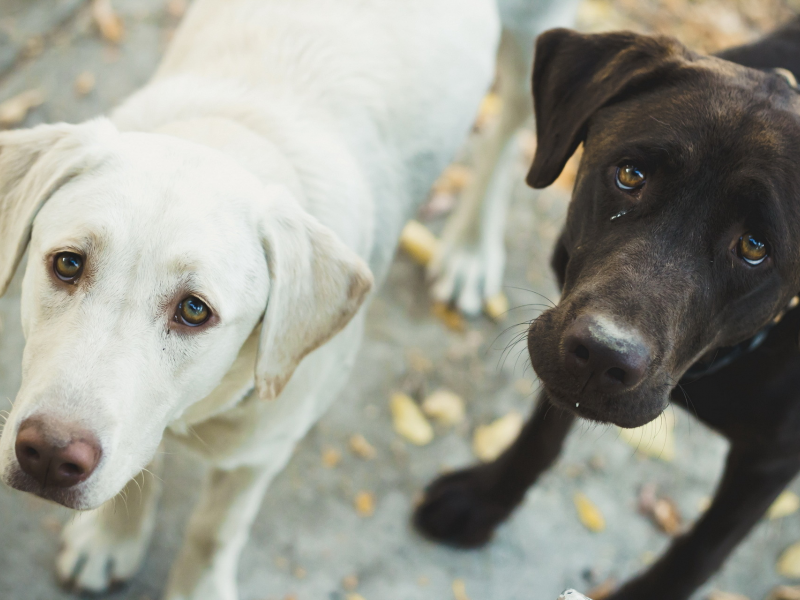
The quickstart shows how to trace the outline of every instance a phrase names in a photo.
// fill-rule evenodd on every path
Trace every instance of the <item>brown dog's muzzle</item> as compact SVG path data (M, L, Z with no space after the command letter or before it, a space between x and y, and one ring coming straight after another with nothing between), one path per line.
M564 366L580 383L583 391L605 394L618 393L636 386L644 379L651 362L651 353L641 334L636 329L619 327L613 320L600 314L588 313L580 316L564 331L562 345Z

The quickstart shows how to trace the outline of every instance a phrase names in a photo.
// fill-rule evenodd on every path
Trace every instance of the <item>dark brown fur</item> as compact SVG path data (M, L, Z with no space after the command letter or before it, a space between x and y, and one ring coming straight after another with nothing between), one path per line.
M653 566L612 595L611 600L685 600L716 571L800 468L800 309L790 310L759 347L716 372L676 387L688 369L753 336L781 316L800 289L800 96L783 78L763 69L782 66L800 76L800 22L792 24L758 43L721 53L721 58L696 55L672 39L625 33L583 35L566 30L547 31L538 41L533 82L539 144L528 182L536 188L551 184L581 142L585 147L565 227L552 261L562 287L561 302L532 323L528 340L531 361L545 388L534 413L514 445L496 461L439 478L428 488L426 498L415 514L415 524L429 537L458 546L476 546L488 541L495 527L520 503L527 489L554 462L575 416L631 427L651 421L671 402L684 406L691 398L691 413L728 438L731 444L726 469L712 505L691 531L680 537ZM605 314L641 335L651 359L643 380L615 391L589 389L565 367L564 332L580 315ZM769 241L769 258L756 268L745 264L734 250L738 238L755 230ZM628 160L644 167L649 177L638 196L623 192L614 185L616 168Z

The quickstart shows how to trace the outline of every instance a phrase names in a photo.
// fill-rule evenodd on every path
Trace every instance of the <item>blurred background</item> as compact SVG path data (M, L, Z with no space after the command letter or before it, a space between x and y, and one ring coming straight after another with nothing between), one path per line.
M425 484L439 473L489 457L509 439L532 407L537 386L523 346L513 338L543 307L541 294L556 302L557 293L549 268L549 254L565 216L576 160L550 189L534 193L522 180L536 140L530 130L519 135L520 150L507 235L508 265L505 290L511 309L504 318L467 320L431 307L422 267L400 251L387 282L371 306L367 334L353 377L342 398L302 442L291 462L269 490L240 564L241 600L554 600L563 588L574 587L600 600L614 585L652 562L676 533L689 526L704 509L718 479L726 448L724 441L677 408L650 430L622 433L614 427L580 425L572 432L561 460L529 494L525 502L485 549L463 553L422 541L408 526L409 513ZM0 0L0 128L60 121L78 122L108 111L148 79L190 3L185 0ZM673 35L695 50L712 51L751 40L800 12L800 0L585 0L576 27L590 32L622 28ZM71 512L3 487L0 491L0 597L4 600L58 600L75 597L57 587L53 569L59 531ZM785 576L794 566L784 552L800 539L800 500L791 493L785 494L723 569L696 597L723 600L800 598L800 591L774 588L800 583ZM164 479L167 483L154 542L140 573L126 587L104 596L115 600L155 600L159 598L202 477L202 465L178 447L170 447ZM18 388L22 338L19 325L19 277L0 303L0 399L13 399ZM403 393L419 404L437 393L445 413L427 405L435 436L421 447L396 433L389 404L394 393ZM467 159L446 172L419 217L431 230L438 231L471 173ZM502 108L491 94L480 111L475 136L490 127ZM575 496L586 499L579 513Z

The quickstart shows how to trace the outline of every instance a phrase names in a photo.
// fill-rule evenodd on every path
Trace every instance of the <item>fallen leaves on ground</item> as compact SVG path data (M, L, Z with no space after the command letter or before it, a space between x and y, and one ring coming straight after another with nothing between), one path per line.
M84 96L90 93L94 88L96 84L96 80L94 74L89 71L84 71L78 75L75 81L75 87L76 93L80 96Z
M465 582L461 579L455 579L452 584L452 589L455 600L470 600L468 595L467 595Z
M407 440L416 445L425 445L432 441L434 434L432 427L414 400L404 393L396 393L391 396L390 405L395 431Z
M509 310L509 304L507 296L502 292L498 292L497 294L487 299L484 304L484 311L493 321L498 322L503 321L506 317Z
M616 581L612 578L607 578L606 580L591 589L587 592L587 596L592 600L604 600L612 594L616 588Z
M586 495L580 492L576 492L573 497L573 501L576 508L579 519L586 528L593 532L600 532L604 530L606 526L605 519L601 512L589 499Z
M451 426L460 422L464 419L465 414L464 403L462 398L453 392L445 389L439 389L434 392L425 399L422 404L422 409L425 414L441 425L446 426Z
M749 600L749 598L740 594L732 593L718 590L714 590L708 595L707 600Z
M93 0L92 5L92 17L103 38L115 44L120 42L124 35L124 26L121 19L114 10L110 0Z
M322 462L325 467L330 468L334 468L340 463L341 459L341 453L337 449L333 448L325 448L322 453Z
M657 490L655 484L650 483L643 485L639 492L638 509L640 513L650 518L657 527L663 532L674 537L682 531L683 521L682 517L674 501L667 497L658 497Z
M363 517L371 517L375 511L375 498L373 493L365 491L361 491L356 495L354 504L358 514Z
M800 578L800 542L796 542L785 550L781 555L776 566L779 574L788 578Z
M473 452L482 462L489 462L495 459L506 449L511 445L518 436L523 426L523 417L518 413L513 411L489 424L477 427L473 436Z
M463 331L466 327L463 316L458 311L453 309L445 303L441 302L437 302L432 305L431 311L433 315L439 319L450 329L454 331Z
M664 412L661 416L642 426L630 429L619 428L619 438L634 448L639 453L669 462L673 460L675 455L674 428L674 416L672 412Z
M407 253L414 261L425 267L431 261L438 249L439 241L437 237L424 225L418 221L414 220L410 220L404 227L401 233L399 244L403 251Z
M767 600L800 600L800 586L776 586L770 593Z
M370 460L375 458L377 454L376 450L366 439L362 434L354 434L349 439L348 445L351 451L358 456L366 460Z
M800 498L795 493L785 489L772 504L767 512L767 517L771 520L782 518L790 515L796 512L800 509Z
M0 127L10 127L18 124L23 121L31 109L40 105L44 102L44 93L39 89L31 89L16 95L0 103Z

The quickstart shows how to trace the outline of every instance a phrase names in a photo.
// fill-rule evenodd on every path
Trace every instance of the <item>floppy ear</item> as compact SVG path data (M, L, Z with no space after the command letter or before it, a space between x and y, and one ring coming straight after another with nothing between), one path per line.
M356 313L373 285L372 273L366 263L314 217L295 205L293 199L279 199L270 209L262 225L262 237L270 275L269 298L261 330L256 368L256 386L261 399L273 399L277 397L302 359L340 331Z
M117 131L108 119L99 119L80 125L61 124L41 125L31 129L0 132L0 295L4 294L24 253L30 238L33 220L40 209L50 196L69 180L91 166L99 153L100 146L95 143L100 135L109 135Z
M533 79L533 90L537 135L538 141L534 161L527 178L528 184L536 188L547 187L559 176L566 162L585 138L588 121L597 110L629 93L653 87L676 77L679 71L676 67L697 57L674 39L662 36L648 36L627 32L600 34L582 34L566 29L554 29L541 34L536 44Z

